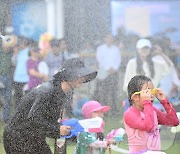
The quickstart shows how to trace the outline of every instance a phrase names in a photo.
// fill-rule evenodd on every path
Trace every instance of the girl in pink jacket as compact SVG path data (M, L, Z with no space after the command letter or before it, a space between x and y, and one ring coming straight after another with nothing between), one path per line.
M131 105L128 110L124 113L124 122L126 131L128 138L128 142L130 154L138 154L143 153L147 151L161 151L160 135L158 127L158 125L176 126L179 125L179 121L177 117L176 112L173 107L171 103L169 103L168 99L165 94L161 89L157 88L154 89L151 79L143 75L138 75L133 77L130 81L128 85L128 97ZM153 101L155 97L160 101L164 108L166 112L163 112L154 107L153 106Z

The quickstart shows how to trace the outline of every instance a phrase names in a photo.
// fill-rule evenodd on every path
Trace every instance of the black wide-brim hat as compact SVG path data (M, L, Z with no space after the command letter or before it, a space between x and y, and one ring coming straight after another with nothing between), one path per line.
M84 78L85 80L84 84L85 83L88 82L94 79L97 75L97 71L91 69L87 66L85 66L84 62L78 58L67 59L63 64L62 67L59 72L57 72L54 76L55 80L67 81L71 81L76 80L80 78Z

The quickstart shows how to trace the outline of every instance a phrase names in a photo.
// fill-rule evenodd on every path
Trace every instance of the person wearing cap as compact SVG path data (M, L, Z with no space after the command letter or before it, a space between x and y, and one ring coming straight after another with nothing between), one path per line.
M126 67L126 69L124 79L123 91L127 92L127 86L131 78L136 75L144 75L148 77L152 80L155 87L158 87L159 83L163 76L164 76L169 72L171 67L167 63L165 60L159 60L155 57L153 57L152 52L152 44L149 39L141 38L143 39L139 39L136 44L136 57L132 59L130 59Z
M64 62L60 71L55 74L53 79L47 82L45 82L33 89L22 98L18 107L14 115L10 121L6 126L4 130L3 137L4 148L7 154L36 154L34 153L43 154L50 154L52 153L49 147L46 142L46 137L53 138L58 138L62 135L68 135L70 131L70 126L65 126L58 122L58 118L62 118L63 111L67 100L70 99L69 95L73 90L75 88L79 88L82 84L90 81L94 79L97 75L97 71L91 70L85 66L83 62L77 58L73 58L75 59L70 59Z
M167 74L170 72L171 67L164 58L160 58L160 59L155 56L153 56L153 50L151 41L145 38L142 38L138 40L136 44L136 57L129 60L127 64L125 74L124 76L123 91L127 93L127 87L130 80L130 79L136 75L144 75L150 78L152 81L154 85L154 87L158 87L162 78ZM128 107L130 105L128 104L128 100L127 98L124 102L123 100L123 105L125 108L124 112Z
M103 154L105 153L105 149L107 149L109 144L104 138L103 132L104 122L102 122L101 128L91 128L87 131L89 132L81 132L78 137L77 139L76 150L76 154L86 154L84 153L92 154L96 153L97 154ZM85 119L96 118L94 117L99 117L103 119L104 115L104 113L108 112L110 108L109 106L102 106L101 103L100 103L96 101L87 101L82 107L82 114Z

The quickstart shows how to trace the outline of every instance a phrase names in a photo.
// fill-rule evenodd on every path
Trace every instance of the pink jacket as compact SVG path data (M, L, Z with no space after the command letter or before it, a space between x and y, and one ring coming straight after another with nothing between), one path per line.
M126 131L128 138L128 142L130 153L140 153L144 151L151 150L161 150L160 136L158 126L158 124L163 125L173 126L177 126L179 123L179 121L177 117L176 112L173 107L172 104L169 103L167 98L163 101L161 101L161 103L166 111L167 112L163 112L159 110L152 105L151 101L147 100L146 99L143 103L144 109L145 110L141 111L136 108L132 106L124 113L124 122Z

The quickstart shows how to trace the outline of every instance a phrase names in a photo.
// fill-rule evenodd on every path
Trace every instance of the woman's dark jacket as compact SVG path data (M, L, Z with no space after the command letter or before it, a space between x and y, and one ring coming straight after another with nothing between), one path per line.
M38 138L43 140L47 137L54 138L58 138L60 135L60 125L58 122L61 113L65 106L64 105L73 97L70 95L66 95L62 90L60 87L60 84L55 86L53 82L49 80L49 82L44 83L31 91L23 97L19 105L15 114L9 124L8 124L5 129L13 136L14 134L15 136L19 133L23 136L35 136Z

